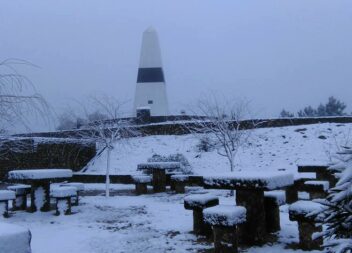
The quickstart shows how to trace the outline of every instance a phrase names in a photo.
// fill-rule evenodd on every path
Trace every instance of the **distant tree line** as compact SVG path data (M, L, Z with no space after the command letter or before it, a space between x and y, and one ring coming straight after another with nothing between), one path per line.
M342 116L349 115L345 112L346 106L346 104L332 96L330 96L326 104L321 104L316 108L311 107L313 106L308 106L298 111L297 114L298 117L314 117L335 116ZM282 118L288 118L295 117L295 114L284 109L283 109L280 114L281 119Z

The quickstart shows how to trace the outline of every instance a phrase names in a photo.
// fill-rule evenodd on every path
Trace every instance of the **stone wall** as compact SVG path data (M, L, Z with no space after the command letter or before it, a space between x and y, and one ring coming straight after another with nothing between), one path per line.
M95 143L87 142L83 142L80 140L59 140L55 139L49 140L43 138L39 141L34 138L27 138L25 139L14 139L3 142L0 151L0 179L7 175L7 171L15 169L30 169L53 168L68 168L77 171L83 168L96 154L96 147Z
M263 119L247 120L241 121L241 129L264 128L277 127L294 126L323 123L352 123L352 117L346 117L324 117L302 118L291 118L269 119ZM159 135L181 135L190 133L190 128L197 127L197 123L190 118L190 116L185 116L182 118L178 118L175 116L169 116L170 120L173 119L176 121L171 121L158 123L154 123L143 125L135 125L134 127L140 132L142 136ZM78 138L85 135L83 129L79 129L75 130L53 132L49 132L35 133L18 135L16 136L39 137L62 138ZM185 121L180 122L179 119L183 119ZM230 124L234 124L234 122L229 121ZM198 121L204 118L197 118ZM162 119L156 118L155 121Z

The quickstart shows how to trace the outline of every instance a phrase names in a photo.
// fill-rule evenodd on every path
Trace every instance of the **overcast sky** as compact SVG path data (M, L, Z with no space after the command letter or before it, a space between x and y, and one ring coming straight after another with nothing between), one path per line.
M133 101L142 34L145 29L152 25L158 31L171 110L177 113L202 94L215 91L236 98L245 98L251 101L252 108L259 117L277 116L283 107L294 112L307 105L317 106L321 102L325 102L330 94L349 104L348 111L352 111L352 0L224 0L220 1L208 0L158 0L95 0L62 0L58 1L40 0L0 0L0 59L17 58L25 59L42 67L25 71L37 88L56 109L60 111L71 99L80 99L95 93L107 93L120 99Z

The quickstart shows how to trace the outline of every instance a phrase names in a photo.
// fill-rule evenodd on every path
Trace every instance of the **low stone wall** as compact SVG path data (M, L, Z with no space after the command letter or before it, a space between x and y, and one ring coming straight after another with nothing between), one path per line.
M96 148L95 143L83 142L80 140L59 140L37 141L36 139L15 139L7 141L2 146L0 152L1 152L0 159L0 180L6 176L9 170L20 169L29 169L33 168L37 169L46 168L68 168L77 171L83 168L96 154Z
M266 128L277 127L305 125L323 123L352 123L352 117L346 117L323 117L301 118L291 118L269 119L265 119L245 120L240 122L240 129ZM134 125L133 127L140 132L141 136L162 135L181 135L190 133L190 129L194 128L198 126L197 122L191 120L187 121L185 115L185 121L180 122L178 118L175 118L175 121L164 122L144 125ZM84 135L85 130L81 129L76 130L52 132L33 133L17 135L17 136L34 137L66 138L79 138ZM235 122L229 121L229 124L236 124ZM197 118L197 121L204 119L202 118Z
M72 182L91 183L105 183L106 181L106 176L104 175L92 174L76 173L78 174L74 174L71 180ZM110 175L110 183L121 184L134 184L134 181L131 175Z

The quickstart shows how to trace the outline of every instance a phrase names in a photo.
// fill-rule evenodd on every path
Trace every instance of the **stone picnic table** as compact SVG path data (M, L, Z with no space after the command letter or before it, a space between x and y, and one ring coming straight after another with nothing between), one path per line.
M13 170L8 173L8 179L13 182L27 184L31 185L31 205L29 209L30 212L35 212L39 209L40 211L45 212L50 211L50 183L55 182L59 182L64 181L72 177L72 170L68 169L33 169L29 170Z
M330 185L330 187L334 187L335 186L337 182L337 178L334 175L335 172L339 172L340 171L336 170L328 165L298 165L298 172L301 173L314 173L316 174L316 178L317 180L328 181Z
M247 222L240 226L240 236L245 244L252 245L264 243L267 237L265 208L264 201L264 191L269 191L281 189L294 184L294 174L283 172L265 172L259 171L257 172L253 171L251 172L235 172L228 174L209 176L204 176L203 180L204 188L211 189L221 189L236 190L236 205L245 207L247 210Z

